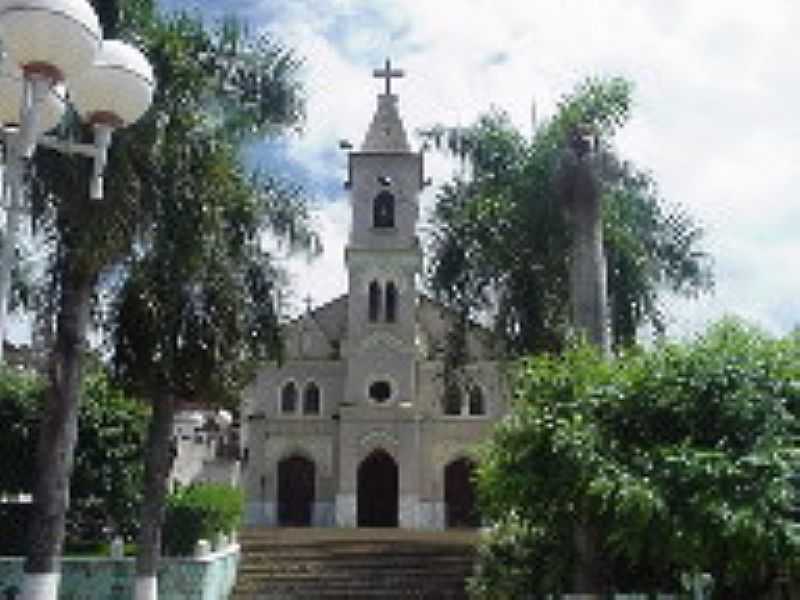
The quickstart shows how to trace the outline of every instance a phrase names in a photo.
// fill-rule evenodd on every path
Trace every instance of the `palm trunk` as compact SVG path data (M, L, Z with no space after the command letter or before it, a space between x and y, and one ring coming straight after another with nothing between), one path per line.
M573 197L569 201L573 231L570 282L573 325L578 333L585 335L586 339L606 354L610 351L607 290L606 260L603 247L602 207L600 196L591 168L589 154L579 157L573 173L575 178L572 189Z
M567 207L572 228L572 247L570 267L570 297L572 308L572 324L576 331L605 355L610 354L606 261L603 245L602 203L592 167L593 141L578 135L571 140L574 157L570 177ZM574 592L585 593L600 593L603 587L603 563L600 536L585 514L581 514L573 533L573 544L577 557L572 583Z
M145 459L144 488L144 497L141 509L140 527L137 544L135 600L157 600L157 567L161 552L161 529L164 518L168 479L172 464L171 441L174 418L174 399L170 393L155 399L148 434L148 441Z
M71 256L67 255L63 277L56 337L49 368L49 387L38 437L34 491L34 501L29 530L29 546L25 567L22 600L56 600L60 575L60 558L63 550L66 517L69 501L69 482L73 464L73 455L77 437L77 426L81 379L83 346L89 321L92 289L92 278L69 268Z

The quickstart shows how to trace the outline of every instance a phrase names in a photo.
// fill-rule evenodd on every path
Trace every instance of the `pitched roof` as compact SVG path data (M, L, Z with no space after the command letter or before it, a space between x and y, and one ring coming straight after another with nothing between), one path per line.
M393 94L380 94L378 98L378 105L361 148L361 152L411 152L406 133L398 109L398 97Z

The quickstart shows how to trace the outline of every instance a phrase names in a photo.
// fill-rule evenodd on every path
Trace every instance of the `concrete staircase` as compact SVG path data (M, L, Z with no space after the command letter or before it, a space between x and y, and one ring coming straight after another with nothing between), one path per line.
M240 600L387 599L463 600L467 598L464 579L471 573L477 534L472 531L424 532L393 529L368 529L254 528L241 531L242 558L232 599Z

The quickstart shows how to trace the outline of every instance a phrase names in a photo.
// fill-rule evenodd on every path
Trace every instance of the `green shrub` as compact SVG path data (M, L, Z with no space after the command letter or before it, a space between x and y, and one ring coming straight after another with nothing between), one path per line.
M185 556L191 554L198 540L203 539L212 540L218 532L230 532L236 529L240 522L243 510L243 496L241 491L225 485L215 484L197 484L180 490L170 495L167 501L166 516L163 531L163 551L166 556Z
M511 513L494 524L490 530L482 535L475 564L475 574L467 580L467 588L472 600L515 600L521 598L541 598L552 597L552 593L565 588L571 571L573 558L568 553L553 532L533 526Z

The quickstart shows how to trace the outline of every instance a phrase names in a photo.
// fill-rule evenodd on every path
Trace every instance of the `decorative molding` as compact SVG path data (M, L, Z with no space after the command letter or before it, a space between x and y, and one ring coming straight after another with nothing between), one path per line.
M365 352L376 347L383 346L391 350L402 353L414 352L404 342L397 337L385 331L378 331L367 336L361 343L359 349L360 352Z
M334 433L335 424L331 419L313 418L302 419L293 417L288 417L281 419L267 419L264 424L264 431L270 437L292 436L298 438L324 436L329 437Z
M435 471L435 477L442 477L444 468L454 460L461 458L468 458L474 461L473 448L475 443L470 443L454 440L446 440L434 444L432 455L432 461Z
M267 458L269 470L275 470L280 461L294 454L307 457L313 461L320 476L330 477L333 471L333 441L329 439L321 439L274 437L266 441L264 454Z
M398 447L399 445L399 440L396 436L385 430L381 429L375 429L366 433L359 438L359 445L363 448L375 449L377 446L388 450L387 446Z
M346 247L346 261L349 271L355 275L360 280L364 272L383 274L396 272L403 273L415 273L420 269L422 257L421 249L418 244L411 247L399 249L385 249L378 250L370 248L355 248L350 246Z

